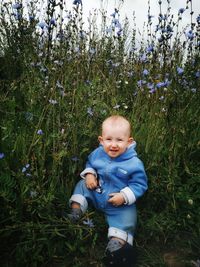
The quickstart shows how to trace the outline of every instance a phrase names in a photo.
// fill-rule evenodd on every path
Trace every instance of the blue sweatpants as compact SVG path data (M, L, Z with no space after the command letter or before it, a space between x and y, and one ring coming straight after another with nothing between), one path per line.
M110 192L106 187L101 190L103 191L95 190L91 190L86 187L84 178L78 182L72 195L70 199L70 204L73 202L79 203L83 214L87 210L88 204L92 204L95 208L101 211L105 214L106 220L109 226L108 233L108 237L117 237L122 239L132 245L133 243L133 238L136 226L137 220L137 215L136 208L135 204L129 205L124 205L116 207L112 205L112 204L108 202L109 194L115 192Z

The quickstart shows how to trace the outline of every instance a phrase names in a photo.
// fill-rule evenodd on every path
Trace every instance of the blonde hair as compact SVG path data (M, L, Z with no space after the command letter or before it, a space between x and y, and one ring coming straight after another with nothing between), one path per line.
M131 125L129 121L124 117L120 115L112 115L108 117L103 121L101 129L103 132L103 127L106 123L110 122L109 123L113 124L118 123L122 123L127 126L127 130L130 137L131 133Z

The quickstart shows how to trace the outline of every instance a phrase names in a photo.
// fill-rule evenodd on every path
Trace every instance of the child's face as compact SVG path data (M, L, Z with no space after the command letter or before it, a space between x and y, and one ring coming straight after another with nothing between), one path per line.
M130 131L128 125L125 123L112 123L107 122L107 123L103 125L102 132L102 136L99 136L99 141L104 148L105 152L112 158L116 158L117 157L126 151L127 147L133 142L133 138L128 135L130 135Z

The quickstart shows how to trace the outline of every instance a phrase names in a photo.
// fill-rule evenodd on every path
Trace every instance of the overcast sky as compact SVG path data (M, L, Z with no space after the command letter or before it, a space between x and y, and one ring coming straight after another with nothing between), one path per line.
M89 11L99 10L102 6L107 12L108 16L113 13L115 7L120 9L120 14L122 19L127 16L131 22L133 16L133 12L135 12L137 26L140 28L147 19L148 11L148 0L123 0L125 1L119 0L82 0L83 6L83 12L85 17L88 17ZM195 20L198 14L200 14L200 0L192 0L189 4L189 9L184 12L183 16L184 20L184 24L190 23L191 19L190 14L190 3L192 3L192 9L194 12L193 20ZM180 8L186 8L186 0L171 0L170 3L171 10L171 14L177 15ZM156 20L159 13L159 7L158 0L149 0L151 9L150 11L151 15L154 15ZM65 4L65 8L71 9L73 5L73 0L64 0ZM165 13L167 9L167 0L162 0L162 12ZM43 12L42 10L48 1L49 0L38 0L41 2L40 11ZM26 2L30 2L30 0L25 0ZM57 4L60 0L56 0Z
M111 17L110 15L114 12L114 8L119 8L120 12L120 22L123 22L124 18L127 16L132 27L133 23L133 13L135 13L135 17L136 27L137 32L143 32L144 23L147 23L148 17L148 0L123 0L125 1L117 0L82 0L83 6L83 11L85 23L87 26L87 19L89 15L89 12L94 13L94 11L98 13L98 18L97 23L101 24L100 23L100 9L103 7L107 12L107 16L111 21ZM200 13L200 0L193 0L189 2L189 8L182 14L183 20L179 23L180 27L179 29L187 26L185 25L190 25L191 21L191 17L190 12L191 12L191 8L190 4L192 3L192 9L194 12L193 18L193 22L196 22L196 18ZM170 14L174 14L174 21L178 20L177 19L178 12L180 8L185 8L187 0L171 0L170 3L171 10ZM160 13L159 8L158 0L149 0L150 4L150 15L154 16L152 19L153 25L156 25L158 21L158 14ZM65 4L65 9L71 10L73 5L73 0L64 0ZM167 10L167 0L162 0L162 13L165 14ZM41 1L40 12L44 12L46 4L48 0L44 1L45 0L38 0ZM61 0L55 0L58 2ZM25 1L31 1L27 0Z
M89 10L99 9L102 5L107 11L108 16L113 13L115 6L117 9L120 5L120 12L122 20L126 15L131 23L133 16L133 12L135 12L136 22L136 26L141 29L144 23L147 22L148 10L148 0L126 0L122 1L118 0L82 0L83 6L83 11L86 16L88 16ZM171 0L170 7L171 5L171 12L176 18L180 8L186 8L186 0ZM159 7L158 0L150 0L150 5L151 9L150 11L151 15L155 16L155 24L157 21L157 17L159 13ZM200 0L192 0L192 9L194 12L193 20L195 20L198 14L200 14ZM184 12L183 17L183 25L189 24L191 20L190 12L190 8ZM164 14L167 9L167 0L162 0L162 10Z

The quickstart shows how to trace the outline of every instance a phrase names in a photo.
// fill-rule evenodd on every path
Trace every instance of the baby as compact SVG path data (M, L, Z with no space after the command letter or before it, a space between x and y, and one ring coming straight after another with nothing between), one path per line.
M106 248L107 255L119 255L124 251L128 251L132 247L137 218L136 206L135 203L138 198L142 196L147 189L147 178L143 164L137 156L135 149L136 143L131 136L131 127L129 121L124 117L117 115L113 115L104 120L102 124L102 134L98 138L100 143L99 147L90 154L85 168L80 175L83 179L77 184L69 202L72 209L69 217L73 220L78 220L87 209L90 203L97 209L104 213L108 224L108 235L109 241ZM127 263L129 267L133 265Z

